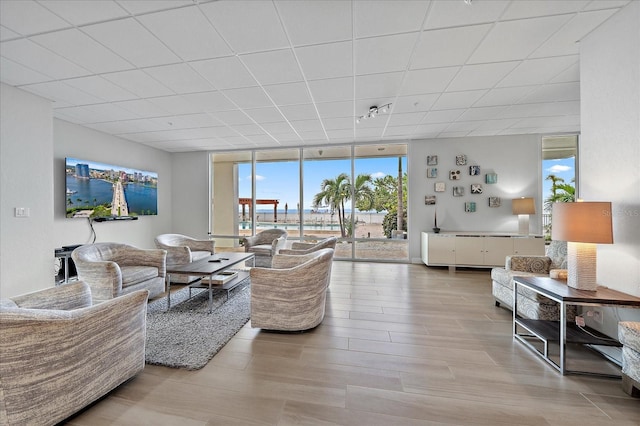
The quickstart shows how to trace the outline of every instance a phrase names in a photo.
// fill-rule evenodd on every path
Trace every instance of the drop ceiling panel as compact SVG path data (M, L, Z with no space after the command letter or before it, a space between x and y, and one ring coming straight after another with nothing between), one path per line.
M236 109L236 106L225 96L220 92L203 92L201 93L186 94L181 96L189 104L193 105L196 111L193 112L212 112L230 110Z
M268 107L266 108L248 109L245 111L248 116L252 118L255 122L261 124L266 123L279 122L283 122L284 118L277 108L273 107Z
M31 39L38 44L45 47L51 51L83 67L96 73L110 72L124 70L133 68L132 64L95 41L88 36L77 29L70 29L32 37Z
M32 0L22 0L20 1L4 1L0 2L0 24L5 27L23 36L31 35L70 27L71 25L44 7Z
M353 99L354 88L353 84L354 84L352 77L347 77L343 78L339 78L310 81L308 83L314 102L326 102L343 101Z
M340 77L351 76L353 72L353 45L351 41L340 42L301 47L295 48L295 53L300 63L305 79L311 80Z
M494 87L501 79L519 65L519 61L484 64L470 65L463 66L451 82L447 88L448 91L460 91L478 89L486 89Z
M424 94L426 95L403 96L398 97L392 106L392 110L394 113L423 112L429 111L440 95L438 94Z
M536 90L522 99L519 103L527 103L550 102L580 100L580 86L578 82L574 82L572 83L562 83L545 85Z
M303 78L295 58L291 49L281 50L243 55L240 59L253 75L258 82L263 85L301 81Z
M506 105L508 105L516 103L530 93L535 90L537 86L522 86L520 87L498 88L492 89L487 93L472 106L476 107Z
M178 94L190 93L204 91L211 91L215 89L207 80L202 77L188 65L184 63L156 67L146 68L144 71L162 84Z
M529 0L525 1L519 1L511 2L501 19L510 20L537 17L576 12L580 11L590 0L555 0L551 1L543 0Z
M335 41L352 40L352 25L351 2L337 0L327 1L302 0L300 1L275 1L276 6L289 36L294 46L317 44Z
M356 40L355 45L355 65L356 75L372 74L399 71L403 71L407 68L410 57L419 34L418 32L413 33L385 36Z
M302 82L298 82L296 83L290 83L264 86L264 89L276 105L283 105L306 104L311 102L311 100L306 83Z
M427 113L422 122L422 124L444 123L448 123L454 121L466 111L463 109L452 109L454 110L431 111Z
M519 86L529 84L543 84L548 82L553 78L577 63L580 58L576 55L537 59L530 59L522 62L506 77L496 86L500 87Z
M349 129L352 131L354 127L354 121L352 117L348 116L349 117L329 118L322 121L325 129L328 131L331 130L342 130Z
M426 31L422 33L419 44L414 55L411 65L411 69L442 67L458 65L464 65L477 46L490 29L492 25L486 24L466 27L461 27Z
M5 27L0 25L0 41L3 41L20 37L20 34L17 33Z
M69 86L62 82L58 81L51 82L48 82L22 86L21 89L29 91L50 100L60 103L75 105L85 105L105 102L104 100L86 93L82 91Z
M197 7L193 6L168 11L155 13L138 17L139 21L150 30L178 56L187 61L227 56L233 53ZM183 24L188 21L188 25Z
M114 102L135 99L138 97L137 96L126 90L99 76L94 75L94 76L83 77L65 80L64 83L86 93L108 102Z
M461 108L469 108L488 91L486 90L470 90L468 91L443 93L436 102L432 108L432 110L443 110Z
M238 109L234 110L213 112L210 114L221 122L227 125L249 124L253 121L242 111Z
M82 31L121 56L131 63L138 67L146 67L180 62L180 58L175 54L157 38L134 19L124 19L83 27Z
M407 72L405 78L400 94L405 95L424 94L440 92L444 91L449 83L458 71L460 67L446 67L440 68L413 70Z
M497 116L507 108L506 106L496 106L492 107L469 108L457 119L463 121L485 120L494 118Z
M280 107L280 111L282 112L286 119L290 121L299 120L315 119L319 117L318 116L316 109L313 104L304 104L306 105L283 106Z
M5 83L16 86L44 82L52 79L47 76L3 57L0 60L0 75L2 75L2 79Z
M401 114L395 113L391 115L388 122L388 126L394 126L415 125L419 124L425 116L425 112L416 112L412 113L407 113ZM380 119L385 118L381 116Z
M265 107L273 106L272 102L267 96L262 88L258 87L250 87L248 88L243 88L224 90L223 93L226 96L240 108L245 109Z
M572 17L564 15L546 17L503 22L498 22L489 33L471 57L468 63L482 63L525 59L532 53L551 35Z
M236 56L199 61L193 62L189 62L191 66L215 87L220 90L225 89L239 88L256 86L258 84L246 67Z
M142 98L152 98L160 96L172 95L174 92L144 72L139 70L129 70L131 71L126 71L102 75L104 78L117 85Z
M127 11L118 5L115 1L103 0L88 2L80 2L76 0L48 0L40 4L73 25L78 26L128 16Z
M354 28L356 38L360 38L367 37L390 34L412 32L420 30L429 4L427 1L411 1L397 0L391 1L387 0L385 1L361 2L354 2Z
M138 116L147 118L156 117L160 117L170 115L170 113L166 110L145 99L140 99L136 100L117 102L113 104L133 113Z
M27 39L19 39L0 43L0 51L2 56L26 67L56 79L72 78L91 74L90 71L42 47Z
M230 2L214 2L201 5L200 8L217 29L225 40L231 45L236 53L244 53L278 49L284 48L289 46L288 40L280 22L278 15L272 2L260 1L236 1ZM243 25L237 25L240 21Z
M353 101L339 101L341 102L336 102L318 103L317 106L318 112L321 118L325 119L329 118L346 117L354 117L354 105Z
M356 99L377 98L394 98L398 95L404 74L400 72L393 73L389 73L357 76L355 80L356 89L355 94Z
M141 14L163 10L186 6L193 5L193 0L117 0L118 3L128 11L133 14Z
M509 3L505 1L484 1L481 3L467 5L462 1L433 1L425 25L425 29L442 28L461 26L492 22L499 18Z

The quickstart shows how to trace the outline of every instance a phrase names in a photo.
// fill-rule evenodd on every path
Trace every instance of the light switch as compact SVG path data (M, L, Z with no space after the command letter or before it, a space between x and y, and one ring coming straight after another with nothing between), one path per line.
M30 208L22 207L16 207L15 210L15 217L20 218L26 218L30 216Z

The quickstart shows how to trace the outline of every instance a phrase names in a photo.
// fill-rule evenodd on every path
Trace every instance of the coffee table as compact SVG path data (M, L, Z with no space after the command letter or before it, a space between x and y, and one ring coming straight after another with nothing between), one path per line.
M248 271L239 271L237 275L232 279L222 284L217 284L213 283L213 277L218 274L229 269L235 265L248 261L255 261L254 253L232 252L221 252L190 263L171 266L167 266L166 276L167 288L167 311L171 306L171 293L170 289L171 281L170 276L174 274L180 275L199 276L203 278L209 277L208 285L200 280L194 284L190 285L190 288L208 288L209 294L209 312L212 312L213 298L213 289L219 289L226 290L228 299L229 292L241 282L249 275Z

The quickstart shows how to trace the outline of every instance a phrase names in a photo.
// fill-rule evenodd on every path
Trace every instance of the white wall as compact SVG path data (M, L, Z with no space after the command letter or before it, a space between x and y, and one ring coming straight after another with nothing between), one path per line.
M614 245L598 245L597 258L598 283L640 297L640 24L640 2L632 2L587 37L581 43L581 110L582 136L580 142L580 197L588 201L611 201L613 210ZM633 318L640 320L640 311L618 310L621 318ZM615 330L615 317L610 323Z
M141 216L135 221L117 221L94 223L96 234L96 242L119 242L143 248L155 248L154 241L155 236L162 233L172 232L172 221L173 207L171 202L173 191L172 154L118 138L84 127L56 119L53 128L54 143L53 166L54 225L53 230L53 247L93 242L88 220L66 218L65 173L65 157L72 157L156 172L158 176L158 216Z
M0 243L0 296L9 297L53 285L54 267L53 247L51 231L53 223L53 165L51 160L53 149L52 126L52 108L50 102L41 98L7 85L0 84L0 192L1 196L0 223L1 236ZM14 218L14 207L25 207L30 209L30 218Z
M210 195L209 156L208 152L193 152L191 153L177 153L172 155L174 181L173 202L172 207L173 211L172 232L180 233L195 238L201 238L206 239L209 231L209 199Z
M464 231L518 233L518 218L512 214L511 200L522 196L533 197L536 201L536 215L530 216L530 229L532 234L541 234L541 135L520 135L514 136L476 137L412 141L409 145L408 167L409 171L409 207L408 230L411 235L409 254L412 263L420 263L420 232L433 229L434 212L437 208L438 226L444 231ZM428 155L438 155L438 178L426 178L426 159ZM501 207L490 208L487 201L490 196L501 197ZM490 172L498 174L497 184L485 184L485 175ZM482 184L484 194L471 194L470 187L473 182ZM469 176L469 165L478 165L482 168L480 176ZM455 159L458 154L467 155L467 166L456 166ZM459 181L449 180L449 170L461 170L462 177ZM465 196L453 197L452 186L464 186ZM476 213L465 212L465 202L476 202ZM436 195L436 205L424 205L425 195ZM446 192L434 192L435 182L445 182Z

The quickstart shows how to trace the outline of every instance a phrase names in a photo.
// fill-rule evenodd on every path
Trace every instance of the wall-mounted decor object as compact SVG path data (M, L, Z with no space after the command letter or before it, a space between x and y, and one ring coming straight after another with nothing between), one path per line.
M436 155L431 155L427 156L427 165L431 166L439 164L438 163L438 156Z
M485 177L485 183L490 184L496 184L498 180L498 175L495 173L487 173Z
M435 167L431 167L427 168L427 178L436 178L437 176L437 170L439 170Z
M480 171L480 166L476 165L471 165L473 166L469 166L469 174L472 176L478 176L481 174Z
M457 197L464 196L465 191L463 186L454 186L453 189L453 196Z
M471 184L471 194L481 194L483 193L483 189L482 184Z
M456 158L456 165L460 166L461 165L466 165L467 163L467 159L466 155L457 155Z
M476 203L474 202L465 202L465 212L476 212Z
M446 186L445 182L437 182L434 184L434 188L435 192L444 192L446 188Z
M425 197L425 205L435 205L436 203L436 196L434 195L428 195L426 196Z
M489 197L489 207L500 207L501 205L501 198L499 197Z
M461 178L461 171L459 170L450 170L449 175L449 179L452 180L460 180Z

